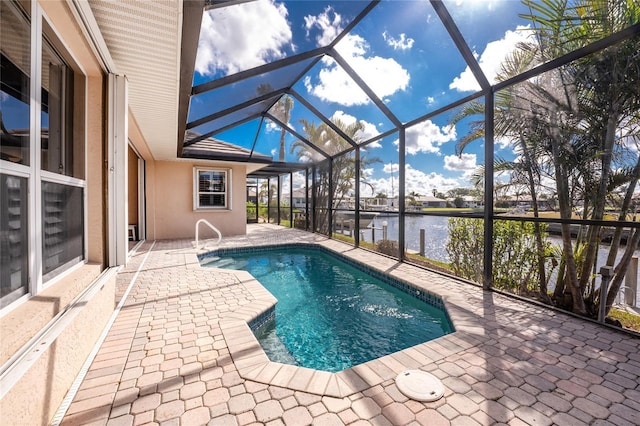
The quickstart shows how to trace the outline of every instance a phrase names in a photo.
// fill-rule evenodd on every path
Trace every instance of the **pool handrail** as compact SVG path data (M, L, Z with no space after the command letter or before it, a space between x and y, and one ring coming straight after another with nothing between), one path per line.
M205 219L201 219L196 222L195 229L195 246L197 250L200 249L199 244L199 227L201 223L205 223L207 225L216 233L217 233L218 238L216 242L216 244L220 244L222 237L221 232L213 225ZM204 248L206 247L206 243L203 247Z

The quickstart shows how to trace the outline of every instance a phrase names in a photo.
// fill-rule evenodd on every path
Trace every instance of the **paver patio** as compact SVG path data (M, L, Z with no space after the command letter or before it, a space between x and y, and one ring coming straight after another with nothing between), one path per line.
M65 425L133 425L150 424L173 425L244 425L251 424L286 425L366 425L448 425L504 424L515 425L640 425L640 339L606 327L481 289L451 278L405 264L316 235L269 225L249 225L247 236L224 239L221 246L241 246L293 242L319 243L443 296L457 332L336 375L269 362L254 346L242 319L263 309L270 297L247 273L200 268L191 241L149 241L140 246L118 278L118 298L126 296L124 304L61 422ZM401 370L421 368L443 380L446 395L436 402L424 403L407 399L396 387L393 379Z

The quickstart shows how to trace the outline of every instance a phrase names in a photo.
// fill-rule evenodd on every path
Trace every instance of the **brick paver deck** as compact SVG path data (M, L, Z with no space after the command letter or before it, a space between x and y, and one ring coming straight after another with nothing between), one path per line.
M133 280L130 293L63 419L62 425L90 424L95 425L243 425L254 424L279 425L406 425L474 425L478 424L541 425L570 425L593 424L622 426L640 424L640 339L589 322L474 287L446 277L314 235L267 225L252 225L247 236L223 239L223 246L239 246L300 241L321 244L443 296L457 332L334 375L270 362L248 332L245 320L263 311L273 299L248 273L200 268L190 241L147 242L140 247L118 279L119 299ZM421 368L443 380L446 395L436 402L424 403L408 399L395 387L394 378L401 370Z

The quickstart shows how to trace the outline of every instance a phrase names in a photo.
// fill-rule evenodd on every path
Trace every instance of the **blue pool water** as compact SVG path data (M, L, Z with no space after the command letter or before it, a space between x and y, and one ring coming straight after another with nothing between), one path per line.
M223 255L203 260L203 266L247 270L278 299L275 311L275 319L255 332L258 339L270 359L274 361L334 372L416 345L452 332L453 328L445 311L430 305L320 250L303 248L288 248L280 250Z

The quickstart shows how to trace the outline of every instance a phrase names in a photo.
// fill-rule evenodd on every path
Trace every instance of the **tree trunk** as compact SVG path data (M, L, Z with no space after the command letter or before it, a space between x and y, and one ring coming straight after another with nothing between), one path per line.
M632 173L632 179L628 185L622 205L618 221L625 221L632 203L633 197L638 180L640 177L640 157ZM611 246L608 254L607 265L612 266L614 265L623 232L623 227L617 227L611 242Z
M604 216L605 205L611 167L613 148L615 140L615 133L617 126L618 115L614 113L610 113L608 117L604 138L604 144L602 152L600 153L601 165L601 173L598 188L592 198L594 207L592 220L602 220ZM581 271L579 284L581 292L584 292L590 276L590 271L595 261L597 252L598 242L601 226L592 224L589 228L585 258Z
M610 285L606 298L606 315L610 312L613 303L621 287L632 258L640 240L640 228L636 228L631 237L627 242L627 246L620 262L615 269L615 273Z
M554 166L558 196L559 207L561 219L567 220L571 218L572 213L569 198L569 192L568 175L565 170L565 165L561 156L560 145L563 142L558 130L558 125L554 122L557 118L552 110L550 116L551 116L550 130L552 154ZM569 223L561 223L562 244L566 265L566 283L572 296L572 311L577 314L586 315L586 308L584 302L583 296L580 290L572 244L571 231L571 227Z
M536 241L538 265L537 265L539 281L539 294L541 298L545 303L549 303L550 299L548 294L545 267L544 246L541 226L539 222L534 222L534 230ZM526 145L526 141L521 139L521 144L523 155L525 160L528 182L532 201L533 213L535 218L539 218L539 213L533 168L528 147Z

